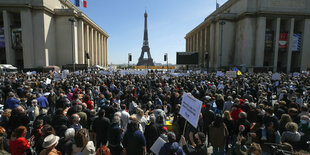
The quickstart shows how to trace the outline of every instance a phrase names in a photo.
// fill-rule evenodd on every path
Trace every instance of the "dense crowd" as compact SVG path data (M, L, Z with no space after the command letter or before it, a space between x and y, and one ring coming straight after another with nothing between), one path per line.
M310 137L310 79L308 75L302 74L295 76L287 74L281 74L281 80L272 80L271 74L265 73L246 73L236 78L229 78L225 76L217 77L215 73L201 74L191 74L187 76L175 76L154 72L144 75L123 75L116 73L107 75L96 73L81 72L78 74L70 73L63 79L55 78L55 72L47 73L25 74L23 73L0 75L0 107L1 111L0 126L0 154L22 155L27 154L53 155L66 154L107 154L118 155L122 154L137 155L152 154L151 148L155 141L160 137L165 143L158 151L160 155L191 154L195 155L210 154L234 154L238 155L255 154L308 154ZM183 93L189 93L203 102L197 128L188 123L179 113ZM47 82L51 78L51 83Z

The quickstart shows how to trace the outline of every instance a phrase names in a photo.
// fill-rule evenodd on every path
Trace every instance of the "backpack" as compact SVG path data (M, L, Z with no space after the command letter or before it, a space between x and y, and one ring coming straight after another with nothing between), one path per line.
M97 155L110 155L110 151L108 147L105 145L101 146L101 147L97 149L96 154Z

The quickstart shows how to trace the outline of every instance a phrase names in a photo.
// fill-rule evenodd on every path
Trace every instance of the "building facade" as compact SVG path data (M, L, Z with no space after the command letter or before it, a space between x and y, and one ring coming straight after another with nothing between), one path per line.
M276 72L291 72L305 70L310 68L310 61L306 60L310 58L310 0L229 0L210 15L200 24L192 30L185 36L186 42L186 52L198 51L200 55L199 63L200 67L204 67L213 70L241 65L245 66L250 70L268 70Z
M68 64L82 64L108 66L107 44L108 34L93 21L89 18L80 10L71 3L70 0L0 0L0 64L6 63L11 64L20 68L35 68L45 66L55 65L60 66Z

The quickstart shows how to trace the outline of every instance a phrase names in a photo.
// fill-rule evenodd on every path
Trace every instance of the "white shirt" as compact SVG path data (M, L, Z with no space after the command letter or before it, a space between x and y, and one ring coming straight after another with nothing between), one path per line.
M121 112L121 128L124 129L125 132L127 130L127 126L129 121L129 117L130 117L129 113L124 110Z

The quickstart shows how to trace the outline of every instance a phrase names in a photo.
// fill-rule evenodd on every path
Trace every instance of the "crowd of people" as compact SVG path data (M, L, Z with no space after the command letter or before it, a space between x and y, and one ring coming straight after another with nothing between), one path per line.
M21 73L0 75L0 154L21 155L25 154L58 155L63 154L72 155L106 154L119 155L123 154L136 155L154 154L150 149L159 136L165 143L158 151L160 155L198 155L213 154L217 155L232 154L241 155L252 154L256 155L265 154L309 154L310 128L310 79L308 75L302 74L295 76L291 74L281 74L281 80L272 80L271 73L245 73L235 78L230 78L226 76L218 76L214 73L177 76L155 72L151 72L146 75L122 75L116 72L108 75L92 72L70 73L62 79L55 78L55 72L45 73L27 74ZM183 93L188 93L203 102L197 128L188 123L179 113Z

